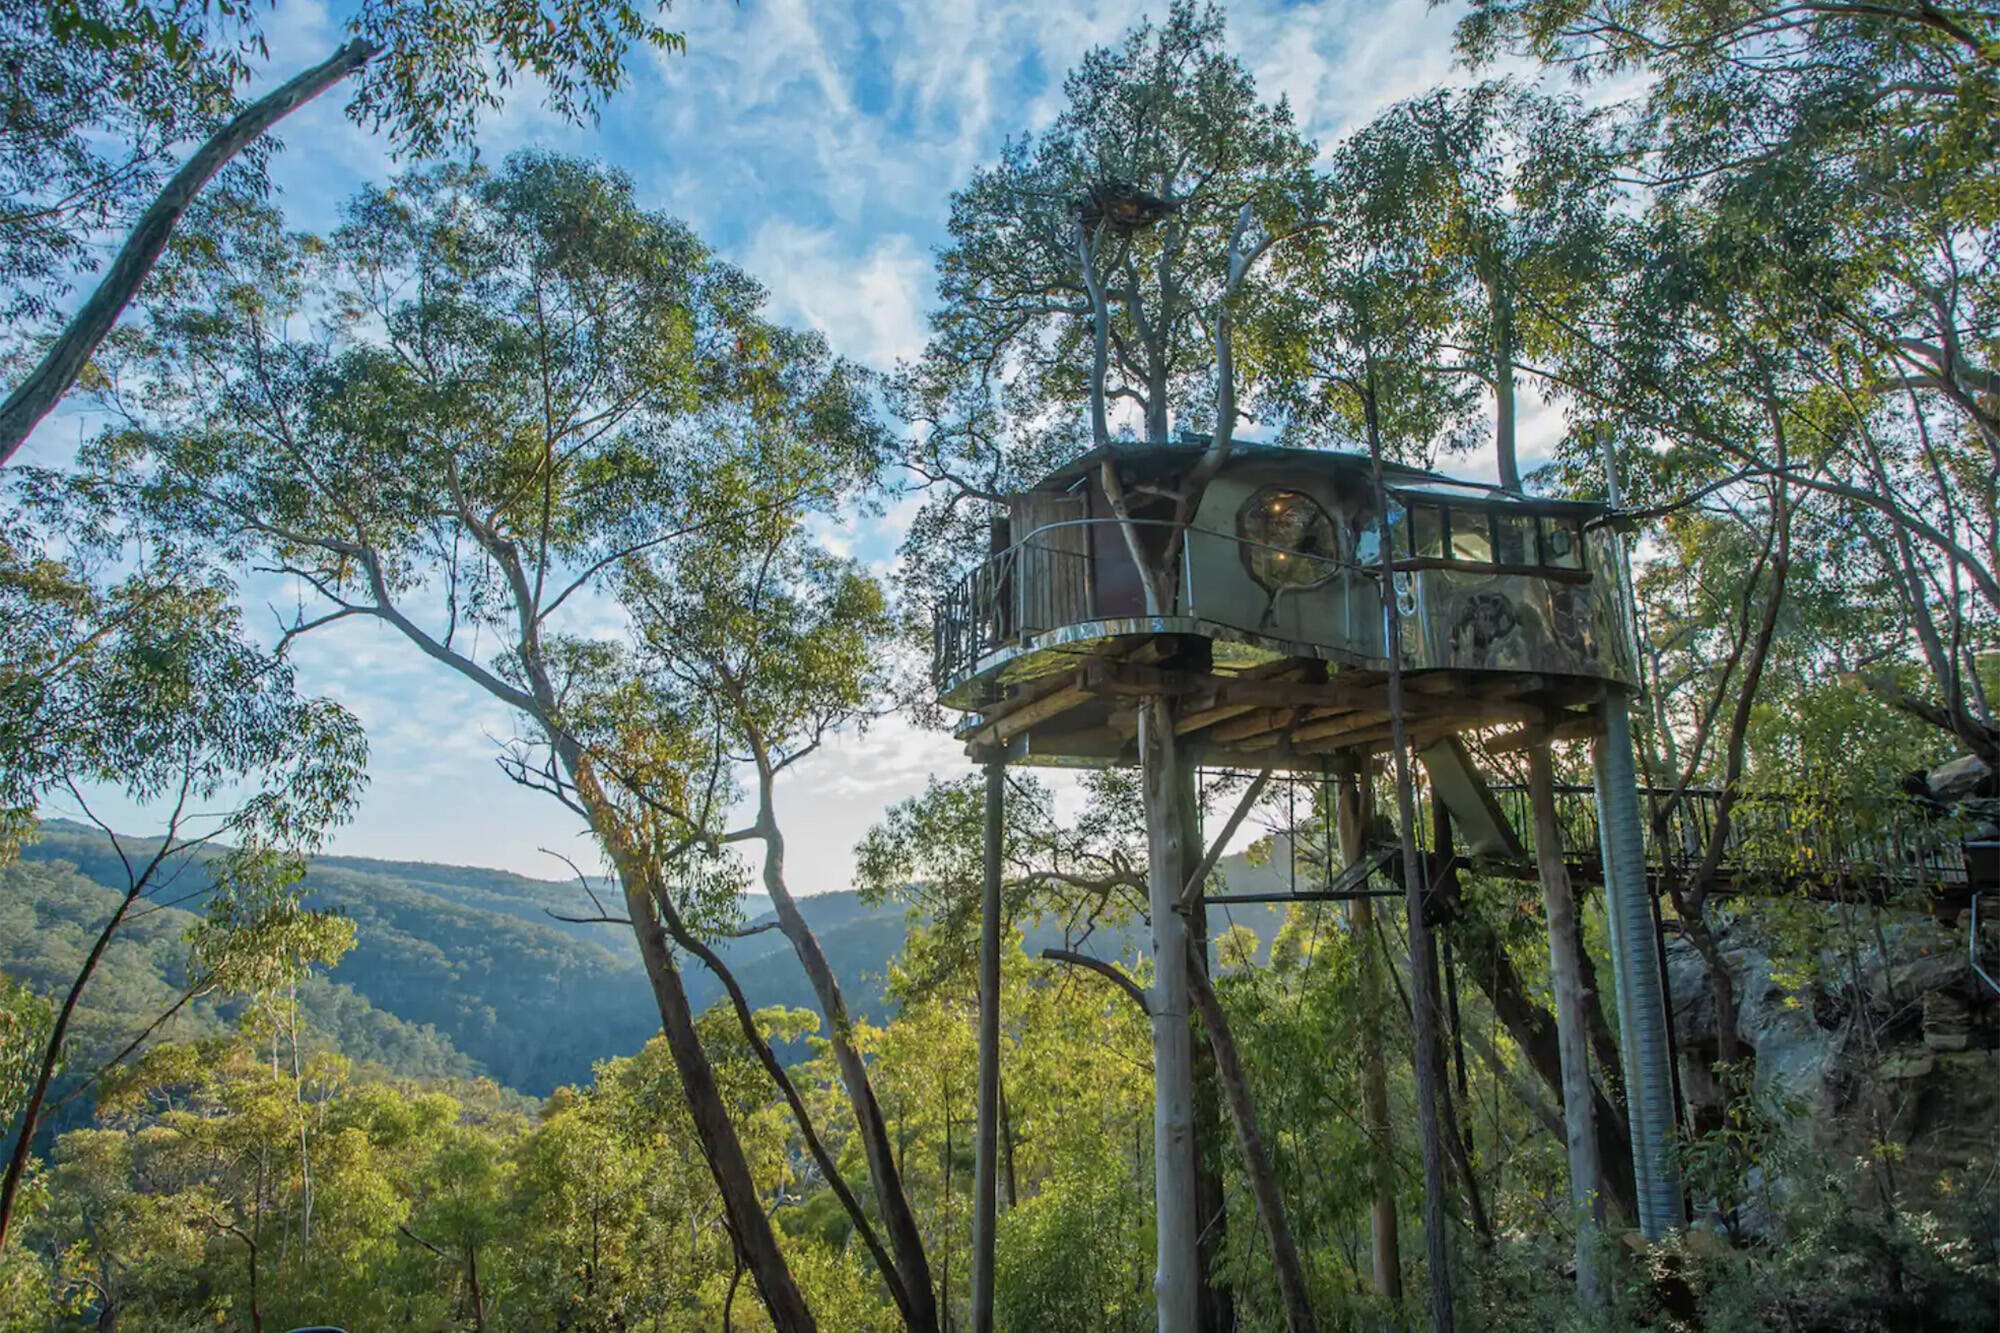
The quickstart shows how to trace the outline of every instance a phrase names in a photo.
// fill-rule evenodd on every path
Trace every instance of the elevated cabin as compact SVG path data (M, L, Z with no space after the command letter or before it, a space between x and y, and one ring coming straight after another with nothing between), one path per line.
M1387 735L1385 622L1375 484L1365 455L1239 443L1207 487L1180 548L1168 603L1149 616L1137 564L1104 490L1102 464L1111 462L1134 520L1133 534L1157 560L1173 536L1171 497L1206 450L1199 444L1119 446L1087 454L1010 498L990 556L968 574L937 611L933 674L940 702L965 713L957 734L975 749L1004 752L1009 762L1098 765L1134 762L1135 697L1164 689L1180 696L1179 729L1199 762L1320 770L1329 751L1379 744ZM1484 726L1539 725L1578 735L1589 728L1587 707L1607 689L1636 685L1630 602L1602 505L1523 496L1405 466L1386 470L1409 723L1417 743Z

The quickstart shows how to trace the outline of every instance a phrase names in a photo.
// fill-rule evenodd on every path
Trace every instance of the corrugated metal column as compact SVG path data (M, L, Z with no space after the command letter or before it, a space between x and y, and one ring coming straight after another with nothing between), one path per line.
M1652 1241L1685 1224L1680 1183L1669 1152L1673 1127L1673 1073L1664 994L1647 883L1628 698L1614 690L1600 706L1604 725L1593 752L1607 910L1641 1233Z
M997 1138L999 1090L1001 895L1004 794L1004 763L993 759L986 764L984 851L979 979L978 1090L975 1167L975 1197L972 1224L972 1326L976 1333L992 1333L994 1326L994 1271L997 1204Z

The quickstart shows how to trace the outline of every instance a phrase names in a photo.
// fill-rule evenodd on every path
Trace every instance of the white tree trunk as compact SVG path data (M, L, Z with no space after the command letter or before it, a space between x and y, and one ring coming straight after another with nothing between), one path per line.
M1544 897L1561 1068L1564 1118L1572 1203L1577 1225L1576 1250L1578 1299L1588 1309L1602 1304L1603 1290L1597 1263L1597 1234L1603 1215L1600 1165L1597 1156L1593 1093L1588 1063L1589 1046L1574 894L1563 859L1554 798L1552 762L1546 741L1527 749L1535 853Z
M1154 972L1150 1001L1155 1079L1154 1133L1157 1234L1155 1288L1159 1333L1196 1333L1199 1283L1193 1113L1193 1075L1186 919L1180 913L1183 829L1178 810L1177 752L1172 703L1163 696L1148 697L1141 707L1139 736L1149 847L1148 893Z

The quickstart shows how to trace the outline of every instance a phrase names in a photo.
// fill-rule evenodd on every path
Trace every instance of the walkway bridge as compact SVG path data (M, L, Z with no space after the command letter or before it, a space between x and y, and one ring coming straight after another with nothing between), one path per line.
M1733 804L1712 890L1717 895L1801 896L1828 901L1868 901L1928 908L1947 917L1964 909L1974 894L2000 893L2000 838L1992 826L1921 800L1900 798L1840 802L1751 791ZM1432 783L1418 788L1417 846L1427 856L1437 846L1432 802L1441 795L1452 815L1454 852L1471 869L1532 881L1538 877L1528 790L1524 784L1469 782L1470 768L1454 774L1454 756L1431 747ZM1642 787L1639 794L1646 817L1646 870L1654 894L1665 894L1671 884L1690 884L1704 863L1718 823L1723 798L1720 789ZM1557 785L1556 812L1564 862L1576 883L1603 884L1598 805L1591 785ZM1289 891L1218 897L1212 901L1318 901L1396 894L1393 850L1386 847L1339 873ZM1380 869L1390 874L1370 884Z
M2000 889L2000 842L1970 819L1906 798L1833 801L1751 791L1740 795L1732 807L1718 864L1714 892L1803 896L1835 900L1897 901L1911 906L1927 900L1941 911L1963 908L1970 892ZM1687 883L1699 872L1716 833L1724 795L1718 788L1640 788L1646 820L1647 872L1657 893L1671 882ZM1597 801L1591 786L1565 785L1555 789L1565 862L1574 880L1602 883ZM1535 875L1532 824L1527 787L1509 784L1488 789L1519 849L1496 859L1527 878Z

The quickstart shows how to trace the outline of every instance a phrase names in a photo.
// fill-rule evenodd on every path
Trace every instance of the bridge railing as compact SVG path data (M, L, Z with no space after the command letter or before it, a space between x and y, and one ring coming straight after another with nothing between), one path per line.
M1717 869L1726 886L1737 889L1844 888L1872 887L1884 892L1959 887L1967 883L1963 822L1908 799L1826 800L1789 793L1741 792L1733 806ZM1715 788L1670 789L1641 788L1649 874L1693 874L1707 856L1719 821L1722 792ZM1601 872L1595 791L1589 786L1563 785L1556 790L1557 818L1565 859L1575 871L1594 880ZM1534 851L1533 826L1526 787L1505 784L1490 789L1530 857Z

